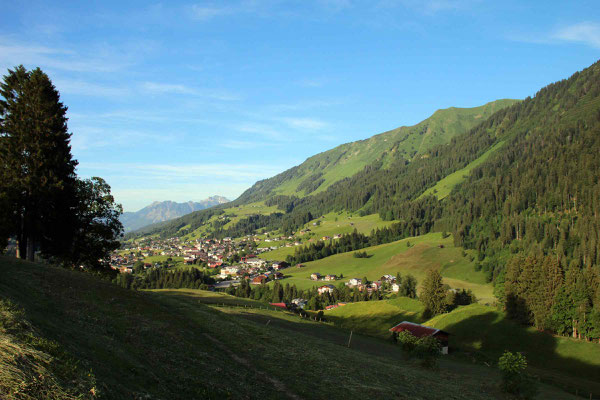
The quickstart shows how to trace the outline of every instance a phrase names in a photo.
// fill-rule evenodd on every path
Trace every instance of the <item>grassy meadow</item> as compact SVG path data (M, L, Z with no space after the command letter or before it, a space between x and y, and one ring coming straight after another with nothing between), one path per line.
M212 216L207 222L192 232L182 236L182 240L193 240L201 237L205 237L211 229L212 223L217 221L224 216L230 218L230 221L224 225L225 229L230 227L237 223L240 220L249 216L258 214L267 215L279 211L276 206L267 207L263 202L257 202L224 209L224 214ZM188 229L191 226L187 225L179 229L182 230Z
M385 341L356 335L350 348L345 345L348 332L337 327L300 320L282 311L259 309L246 310L238 305L229 309L215 304L226 302L222 297L198 292L168 290L164 291L137 292L123 289L89 274L0 257L0 296L3 303L12 305L1 309L0 345L11 344L14 353L0 352L0 397L29 399L46 398L91 398L129 399L133 398L206 399L241 398L253 399L308 398L348 399L365 397L411 399L504 399L496 383L499 379L497 370L444 360L435 372L419 368L414 361L404 359L400 348ZM10 354L38 351L34 365L44 364L54 383L38 381L15 386L14 382L24 376L32 376L26 365ZM551 398L571 398L555 388L544 386L543 390ZM26 343L18 329L30 329L39 340ZM19 317L21 322L14 328L6 322ZM72 379L81 375L88 378Z
M294 284L301 289L306 289L323 283L310 280L311 273L343 275L344 278L334 283L345 282L352 278L362 278L366 276L369 280L377 280L384 274L396 275L399 271L402 275L411 274L421 283L429 270L435 268L440 270L445 282L453 288L466 289L472 290L479 300L484 303L490 303L494 301L492 284L486 283L484 273L475 271L473 262L468 251L463 257L463 249L454 246L452 237L442 238L442 233L432 233L423 236L413 237L390 243L363 249L370 256L366 258L355 258L351 252L334 255L320 260L306 263L304 268L291 267L283 271L286 278L281 282ZM273 259L271 253L262 253L262 258Z

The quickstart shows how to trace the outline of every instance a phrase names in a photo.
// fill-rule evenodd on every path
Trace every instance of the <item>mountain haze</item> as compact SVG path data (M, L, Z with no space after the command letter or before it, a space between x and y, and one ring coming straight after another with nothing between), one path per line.
M229 202L227 198L217 195L197 202L187 201L189 202L179 203L171 201L155 202L135 212L124 212L120 219L124 227L126 232L135 230L151 224L171 220L193 212Z

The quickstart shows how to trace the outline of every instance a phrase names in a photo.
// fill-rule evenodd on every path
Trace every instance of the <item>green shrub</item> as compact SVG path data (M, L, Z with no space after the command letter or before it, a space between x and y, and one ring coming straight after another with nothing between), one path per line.
M518 352L514 354L506 350L499 360L498 364L502 374L502 380L501 384L502 390L513 395L518 398L523 399L533 399L537 394L538 390L537 383L525 371L527 367L527 363L526 359L522 354Z
M424 337L417 340L415 348L413 350L414 355L421 360L421 366L431 369L435 368L437 365L437 361L441 355L441 345L439 341L433 337L429 336L428 337Z
M401 346L403 351L404 351L408 354L406 355L413 356L412 352L414 349L416 345L418 339L413 335L409 332L405 331L403 331L398 334L397 338L398 342Z

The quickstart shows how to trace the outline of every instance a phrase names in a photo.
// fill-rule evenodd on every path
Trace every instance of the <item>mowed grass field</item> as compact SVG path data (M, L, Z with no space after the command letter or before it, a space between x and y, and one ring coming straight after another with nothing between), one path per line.
M28 388L30 396L16 395L11 382L28 373L18 357L8 357L1 351L0 392L2 398L95 398L128 399L134 398L207 399L243 398L247 399L316 398L341 399L358 398L439 399L504 399L498 388L499 377L496 370L443 361L438 371L424 370L411 361L403 358L398 346L368 338L364 342L367 350L349 347L330 338L347 336L336 327L292 320L292 316L277 318L282 312L263 310L247 312L239 306L229 310L205 302L219 302L224 299L185 291L139 292L123 289L89 274L0 257L0 298L22 311L22 327L28 327L40 341L26 342L12 327L7 329L6 320L15 317L15 312L1 308L0 344L10 343L16 351L29 345L42 352L50 371L60 378L61 359L76 360L69 365L82 373L93 375L93 395L88 385L75 386L71 380L58 380L58 386L46 387L42 381ZM549 398L569 398L566 394L545 386ZM65 387L75 392L73 397L65 396Z
M452 237L442 238L442 233L432 233L423 236L413 237L390 243L363 249L370 257L366 258L355 258L351 252L334 255L320 260L306 263L304 268L291 267L283 271L286 278L280 282L294 284L300 289L306 289L326 283L310 280L310 276L314 271L324 275L328 274L343 275L344 278L333 283L346 282L352 278L362 278L366 276L369 280L379 280L382 275L387 274L395 275L399 271L401 275L412 274L418 281L418 288L425 277L428 270L433 269L440 270L445 282L452 288L471 289L482 303L490 303L494 301L492 284L486 283L483 272L476 272L469 251L462 255L464 249L454 246ZM271 259L268 253L263 253L262 258Z
M394 221L382 221L378 214L374 214L363 216L346 212L331 212L309 222L299 229L296 235L304 245L321 239L326 236L332 237L338 234L347 234L353 232L355 228L359 233L369 235L372 230L388 226L394 223ZM295 247L282 248L261 254L260 258L271 260L285 260L286 255L294 255ZM283 242L263 242L259 243L259 247L268 247L276 245L281 246ZM309 233L300 236L299 230L310 229ZM318 223L318 225L313 225L313 223ZM274 233L275 237L279 234Z

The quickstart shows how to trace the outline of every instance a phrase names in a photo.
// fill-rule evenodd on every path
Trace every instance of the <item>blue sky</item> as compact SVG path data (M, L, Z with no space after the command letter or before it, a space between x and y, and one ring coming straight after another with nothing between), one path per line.
M116 198L130 212L157 200L198 200L217 194L234 199L257 180L267 178L298 164L310 156L346 142L362 139L399 126L416 124L440 108L477 106L499 98L525 98L550 82L565 78L598 60L600 53L600 1L571 1L384 0L360 1L346 0L180 2L68 1L2 1L0 20L0 68L3 75L12 66L40 67L49 74L69 109L73 155L79 161L78 174L83 177L100 176L108 181Z

